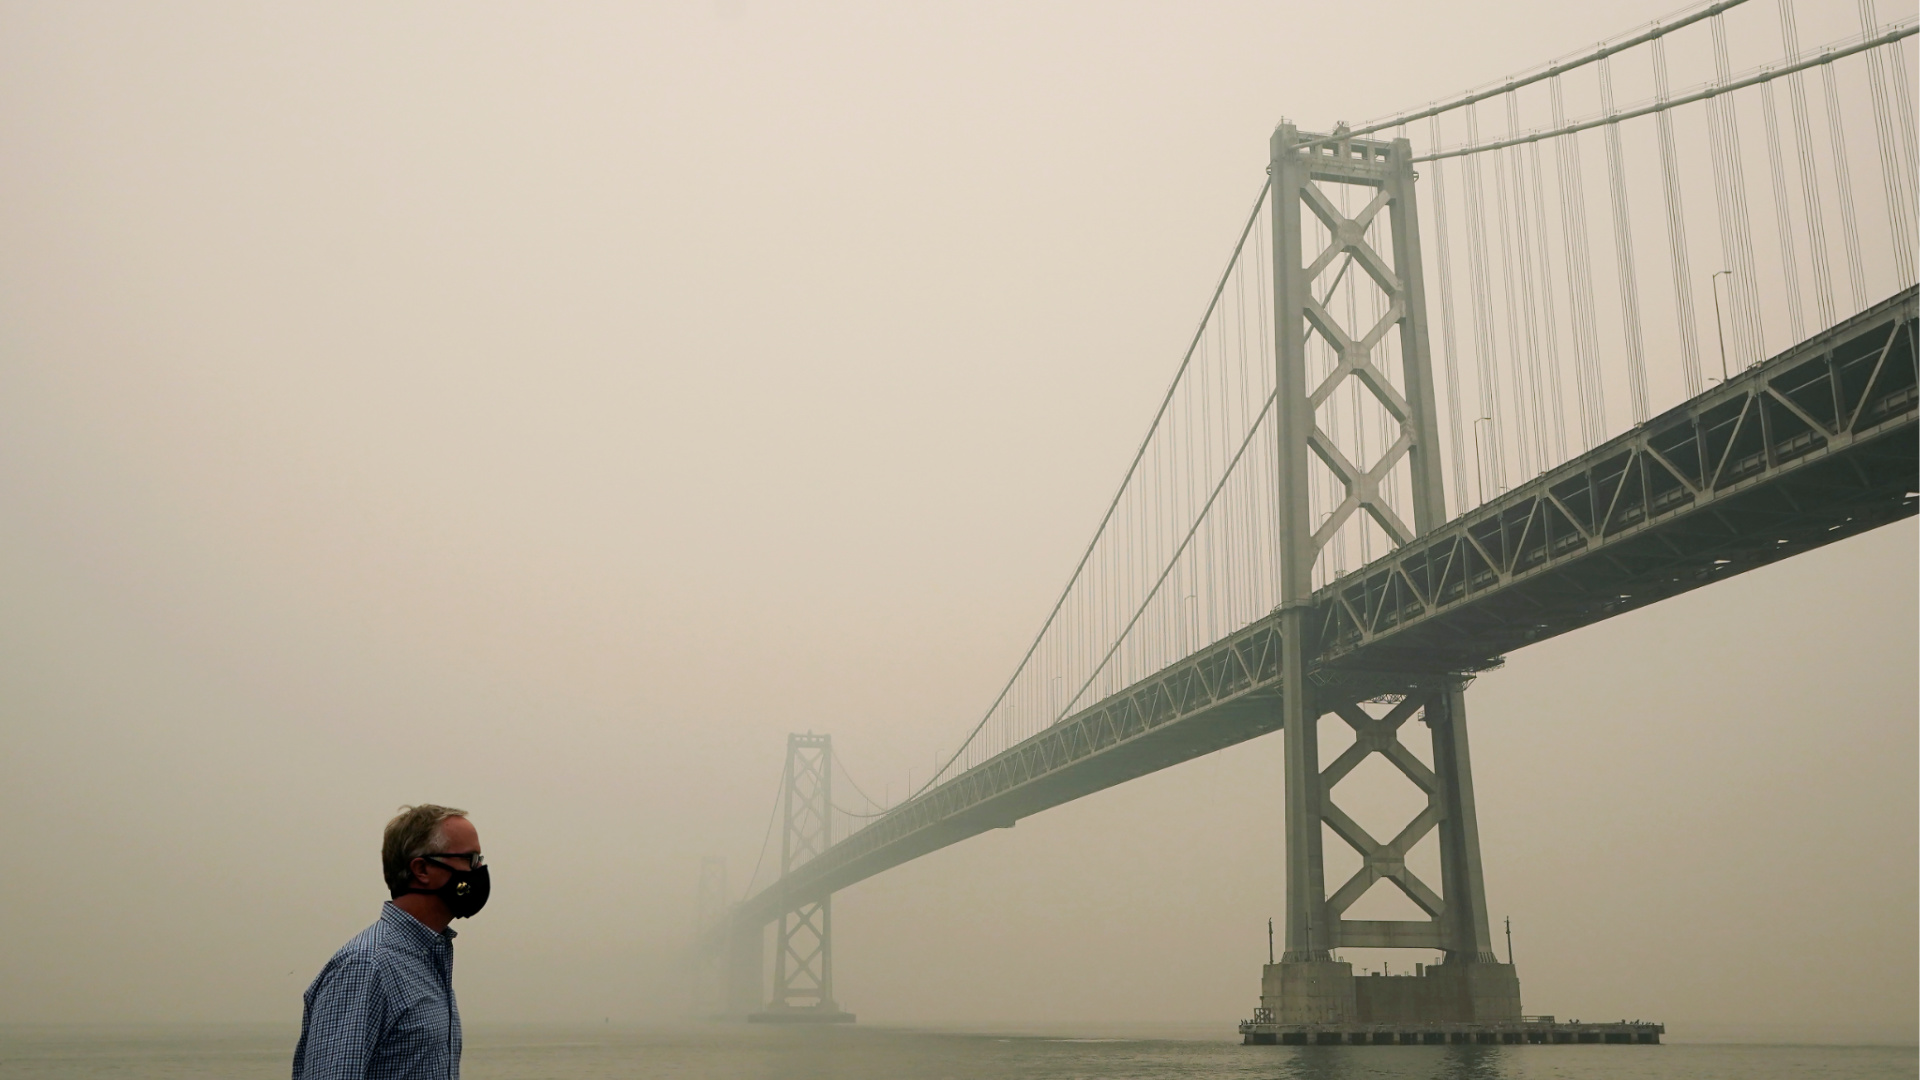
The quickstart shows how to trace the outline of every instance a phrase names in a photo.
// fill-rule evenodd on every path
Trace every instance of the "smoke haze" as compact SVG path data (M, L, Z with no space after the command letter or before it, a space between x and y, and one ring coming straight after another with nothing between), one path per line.
M736 891L754 869L789 731L825 731L861 785L898 794L976 721L1056 595L1176 363L1266 164L1268 132L1283 113L1317 129L1380 114L1535 63L1667 12L1664 2L1543 9L1535 3L772 5L743 1L671 4L0 5L0 733L0 1022L289 1020L324 958L376 915L378 829L401 802L467 806L496 865L493 903L461 933L459 989L467 1020L648 1020L680 1013L700 858L725 855ZM1805 1023L1911 1039L1917 989L1916 550L1911 520L1521 651L1468 695L1490 909L1510 917L1528 1011L1709 1026ZM866 1021L933 1022L1234 1021L1256 1005L1267 917L1281 915L1280 740L1269 736L1082 800L890 871L835 898L837 997Z

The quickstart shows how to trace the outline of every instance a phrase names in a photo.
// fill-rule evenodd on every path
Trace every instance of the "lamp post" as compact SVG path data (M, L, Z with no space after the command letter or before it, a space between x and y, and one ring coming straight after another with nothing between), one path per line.
M1483 456L1480 424L1493 422L1491 417L1479 417L1473 423L1476 453L1476 461L1477 471L1476 480L1480 490L1482 504L1488 499L1485 492L1487 471Z
M1716 329L1723 372L1723 384L1729 380L1729 375L1722 323L1720 296L1717 285L1717 279L1722 275L1731 277L1732 270L1722 270L1710 275L1710 287L1713 292L1716 311Z

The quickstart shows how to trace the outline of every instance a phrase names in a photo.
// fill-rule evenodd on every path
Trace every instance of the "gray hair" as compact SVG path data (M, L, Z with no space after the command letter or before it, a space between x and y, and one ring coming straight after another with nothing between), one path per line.
M410 864L412 859L436 850L444 841L444 822L450 818L467 816L467 811L435 804L422 804L413 806L402 806L396 816L387 823L383 834L382 853L383 875L392 895L398 896L411 886Z

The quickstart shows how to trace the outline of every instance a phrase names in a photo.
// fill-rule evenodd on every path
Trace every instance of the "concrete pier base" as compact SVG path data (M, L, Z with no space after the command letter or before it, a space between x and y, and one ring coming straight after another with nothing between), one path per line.
M1350 964L1328 960L1271 963L1263 967L1261 1008L1239 1027L1245 1044L1519 1044L1658 1043L1665 1027L1656 1023L1637 1021L1590 1023L1557 1021L1553 1016L1523 1016L1515 967L1485 959L1416 966L1413 975L1353 975Z
M1351 964L1329 960L1273 963L1263 966L1261 1013L1282 1025L1518 1021L1522 1014L1518 979L1513 966L1488 961L1454 962L1416 968L1416 974L1400 976L1369 975L1354 977Z
M1472 1044L1518 1045L1658 1045L1665 1030L1663 1024L1635 1021L1596 1023L1558 1020L1545 1016L1510 1021L1350 1024L1328 1025L1282 1025L1257 1018L1240 1023L1244 1045L1449 1045Z
M1518 978L1512 965L1482 961L1446 963L1420 968L1416 975L1368 975L1355 978L1355 1019L1362 1022L1434 1021L1451 1022L1502 1021L1518 1020L1522 1014Z
M1352 964L1327 959L1274 963L1263 966L1261 1007L1280 1022L1288 1024L1346 1023L1357 1019L1357 1007Z

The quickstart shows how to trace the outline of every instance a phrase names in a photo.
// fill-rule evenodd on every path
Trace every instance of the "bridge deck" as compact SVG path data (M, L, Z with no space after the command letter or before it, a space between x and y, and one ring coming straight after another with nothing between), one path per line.
M1916 292L1911 288L1472 511L1315 593L1313 623L1320 635L1309 675L1323 704L1354 701L1408 687L1422 676L1487 669L1514 649L1915 514L1920 481L1915 358ZM1279 620L1268 616L907 802L739 905L736 920L760 925L799 901L831 893L910 859L1081 796L1260 735L1280 727Z

